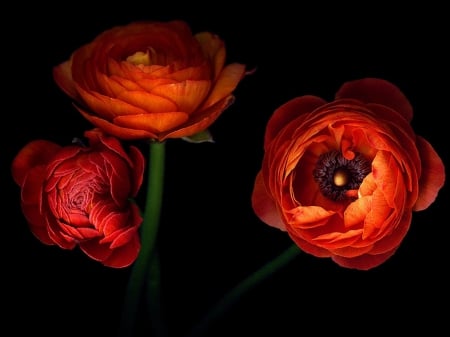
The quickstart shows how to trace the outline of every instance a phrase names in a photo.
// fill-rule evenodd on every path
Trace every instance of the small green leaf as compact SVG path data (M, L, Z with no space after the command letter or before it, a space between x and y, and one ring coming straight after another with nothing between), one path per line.
M214 143L214 141L211 134L209 130L206 129L195 134L187 137L182 137L182 139L188 142L194 143L198 143L209 142Z

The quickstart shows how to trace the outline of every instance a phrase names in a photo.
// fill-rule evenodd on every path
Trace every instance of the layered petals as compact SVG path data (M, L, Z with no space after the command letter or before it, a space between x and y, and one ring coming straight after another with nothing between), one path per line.
M209 32L201 32L193 35L187 24L182 21L156 22L152 21L141 21L122 26L114 27L101 33L89 43L82 46L73 52L69 59L54 67L53 77L58 86L73 100L76 107L81 114L94 125L107 133L122 139L151 139L162 141L168 138L179 138L191 136L207 129L232 102L233 92L246 73L245 65L237 63L225 65L226 51L223 39Z
M410 124L413 114L412 107L405 95L393 84L385 80L373 78L366 78L345 83L337 92L334 101L328 103L316 96L301 96L288 101L276 110L268 122L264 139L264 155L261 169L257 174L252 195L252 204L255 214L266 224L286 231L293 241L304 251L315 256L329 258L342 267L366 270L379 266L393 256L410 228L413 211L425 210L436 198L445 181L445 169L442 161L430 143L415 133Z
M135 260L140 249L138 229L142 221L139 210L129 199L135 197L143 181L144 157L136 147L131 146L126 150L118 140L97 129L84 132L89 145L83 146L76 144L63 147L48 141L40 140L29 142L14 158L11 168L14 179L21 188L21 207L32 232L43 244L56 245L64 249L72 249L78 246L90 257L110 267L119 268L128 266Z

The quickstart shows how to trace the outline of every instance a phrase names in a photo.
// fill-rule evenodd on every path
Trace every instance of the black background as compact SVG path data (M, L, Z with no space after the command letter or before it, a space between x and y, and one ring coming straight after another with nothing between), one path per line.
M228 289L292 244L286 234L263 224L253 213L250 202L253 181L261 163L264 128L272 112L286 101L300 95L313 94L330 100L343 82L364 77L380 77L391 81L403 90L415 109L413 128L432 144L448 167L448 60L445 9L439 7L397 8L369 3L359 6L295 3L285 5L277 1L264 6L225 2L197 4L191 2L160 4L151 2L114 5L110 3L67 3L52 6L26 5L3 12L3 38L4 95L1 154L3 209L3 311L6 315L5 335L17 336L27 332L47 336L115 336L130 269L109 269L90 259L78 250L64 251L54 246L45 246L31 235L20 209L19 189L12 181L9 169L12 158L29 140L44 138L65 145L91 127L72 107L70 101L56 86L51 76L51 68L69 57L71 52L108 28L138 20L186 20L194 32L213 31L226 41L228 62L240 62L258 70L241 82L235 92L236 102L210 127L215 143L192 144L179 140L168 140L166 148L166 178L159 240L160 244L163 306L171 337L182 337ZM261 335L286 336L305 336L327 334L365 335L373 333L423 331L429 335L448 334L448 297L449 293L448 260L448 187L444 186L435 202L427 210L414 214L410 231L395 255L380 267L364 272L341 268L330 261L303 254L243 297L226 315L212 326L207 336Z

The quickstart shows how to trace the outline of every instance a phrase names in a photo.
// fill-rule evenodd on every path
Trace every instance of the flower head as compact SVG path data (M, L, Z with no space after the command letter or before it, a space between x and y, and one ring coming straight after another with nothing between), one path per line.
M268 122L264 142L265 152L261 169L256 178L251 202L255 212L266 224L285 230L296 244L304 251L318 257L330 257L340 266L365 270L378 266L394 254L408 231L412 218L412 212L426 209L435 199L445 180L445 172L443 162L429 142L415 133L410 124L413 114L413 110L407 98L395 85L382 79L366 78L345 83L337 93L334 101L328 103L317 96L303 96L295 98L278 108Z
M54 78L59 87L75 101L76 107L87 120L108 133L122 139L154 139L160 141L170 138L189 137L208 128L234 100L233 91L245 74L245 65L236 63L225 65L226 52L224 42L216 35L209 32L202 32L194 35L184 21L152 22L135 22L122 26L118 26L103 32L91 42L74 51L70 59L56 66L53 72Z
M142 183L144 168L144 159L140 151L132 145L127 153L118 140L97 130L84 132L89 142L88 147L77 144L63 147L46 140L35 140L24 146L14 159L12 165L12 174L15 181L21 188L21 207L33 234L44 244L57 245L64 249L73 249L78 245L85 254L107 266L120 268L130 265L136 258L140 249L138 229L142 221L138 207L128 199L136 195Z

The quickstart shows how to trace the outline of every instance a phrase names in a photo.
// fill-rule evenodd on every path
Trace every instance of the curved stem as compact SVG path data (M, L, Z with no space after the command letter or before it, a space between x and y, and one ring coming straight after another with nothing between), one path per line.
M222 298L186 336L187 337L198 337L205 333L211 324L220 317L235 303L239 300L242 295L247 292L258 284L266 279L276 271L282 268L299 255L301 251L297 245L293 244L287 249L279 255L264 265L259 269L244 279L233 288L225 294Z
M165 156L165 143L161 142L151 142L149 146L150 147L148 173L146 200L143 222L141 226L141 249L139 255L132 268L131 274L128 283L119 335L120 337L133 336L133 332L135 327L139 311L139 306L144 283L147 275L152 281L151 295L158 294L153 298L149 299L149 313L154 316L151 320L161 325L159 314L159 262L155 260L159 257L154 252L159 223L162 202ZM156 282L153 282L153 275Z

